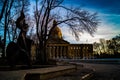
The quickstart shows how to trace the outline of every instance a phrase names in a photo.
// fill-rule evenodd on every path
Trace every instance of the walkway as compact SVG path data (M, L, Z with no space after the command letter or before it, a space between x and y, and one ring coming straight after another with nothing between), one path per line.
M88 63L79 63L83 65L84 65L85 68L90 68L94 69L95 73L93 74L95 75L93 79L91 80L120 80L120 64L102 64Z
M66 70L69 72L64 72L64 74L69 73L71 72L69 71L67 70L71 70L74 69L75 71L75 66L71 65L68 66L59 66L44 68L32 69L26 70L22 70L8 71L0 71L0 80L24 80L25 76L28 74L39 74L39 77L41 75L48 74L52 74L51 76L55 77L55 75L58 76L63 75L63 72L60 74L57 73L57 75L55 72L62 71L66 71ZM51 75L49 75L48 79L49 77L51 78L53 78L49 76ZM32 79L32 76L28 76L31 77ZM38 80L40 79L35 79ZM74 71L70 71L72 72ZM55 74L53 74L54 72Z

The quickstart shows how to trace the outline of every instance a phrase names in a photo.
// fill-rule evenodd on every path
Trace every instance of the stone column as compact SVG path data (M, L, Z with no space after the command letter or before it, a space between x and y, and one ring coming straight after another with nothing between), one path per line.
M76 46L76 53L77 53L76 57L78 60L79 55L78 54L78 46Z
M64 54L65 54L64 50L64 46L62 46L62 57L64 58L65 57Z
M68 52L68 46L65 46L65 51L64 58L67 58Z
M80 53L80 45L78 48L79 60L81 58Z
M85 58L85 49L84 45L82 49L83 59Z
M77 57L76 47L74 45L74 52L73 52L75 56L74 58L76 59Z
M48 46L48 58L51 59L52 58L51 51L51 46Z
M63 46L60 47L60 53L61 51L60 55L60 58L63 58Z
M66 46L63 46L63 58L66 58L67 48Z
M59 59L59 46L56 46L56 51L57 59Z
M52 50L52 56L54 60L55 58L55 47L53 45Z

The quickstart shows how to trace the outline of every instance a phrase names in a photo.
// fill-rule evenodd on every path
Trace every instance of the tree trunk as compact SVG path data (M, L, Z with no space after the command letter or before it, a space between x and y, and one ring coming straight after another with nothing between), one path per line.
M7 4L7 0L5 0L3 4L2 9L0 15L0 22L2 18L5 10Z
M3 50L2 57L5 58L6 50L6 40L7 28L7 13L5 13L5 19L4 23L5 21L4 30L4 46Z
M37 53L37 58L36 56L37 60L37 64L43 64L41 65L47 64L47 59L46 52L46 48L43 43L41 44L39 44L38 52Z

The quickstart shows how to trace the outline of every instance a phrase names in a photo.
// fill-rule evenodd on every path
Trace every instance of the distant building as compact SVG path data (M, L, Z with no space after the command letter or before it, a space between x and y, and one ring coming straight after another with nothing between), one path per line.
M93 45L91 44L71 44L67 41L66 41L62 38L62 34L61 30L57 25L52 31L52 33L51 33L49 38L47 42L47 50L48 58L51 59L64 59L68 58L73 59L88 59L93 57Z
M57 25L51 32L51 33L47 41L47 48L46 50L47 54L47 58L50 59L88 59L93 57L93 45L91 44L71 44L67 41L62 38L62 34L61 30ZM33 58L31 59L35 59L35 51L34 53L35 49L33 46L33 49L34 51L32 52Z

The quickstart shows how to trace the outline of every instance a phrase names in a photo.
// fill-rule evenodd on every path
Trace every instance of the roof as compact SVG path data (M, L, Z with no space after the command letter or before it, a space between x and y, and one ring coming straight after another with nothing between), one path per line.
M51 39L51 38L47 40L47 44L69 44L69 42L62 39Z

